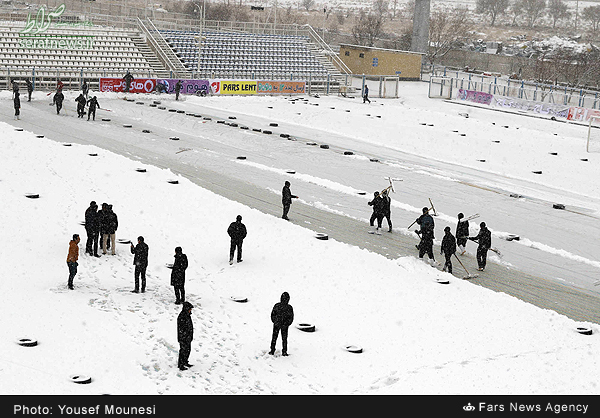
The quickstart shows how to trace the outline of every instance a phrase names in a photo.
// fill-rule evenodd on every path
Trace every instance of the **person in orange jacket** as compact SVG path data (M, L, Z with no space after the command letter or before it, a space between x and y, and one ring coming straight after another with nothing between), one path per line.
M78 234L74 234L72 239L69 244L69 247L67 259L67 263L69 271L68 286L70 290L74 290L73 284L73 280L77 272L79 251L78 243L80 242L80 238Z

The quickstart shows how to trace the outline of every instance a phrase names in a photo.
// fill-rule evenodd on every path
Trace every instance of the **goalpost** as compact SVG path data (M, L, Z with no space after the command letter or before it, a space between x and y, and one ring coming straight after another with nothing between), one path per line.
M600 117L596 116L597 117L590 117L589 122L586 150L589 153L600 153Z

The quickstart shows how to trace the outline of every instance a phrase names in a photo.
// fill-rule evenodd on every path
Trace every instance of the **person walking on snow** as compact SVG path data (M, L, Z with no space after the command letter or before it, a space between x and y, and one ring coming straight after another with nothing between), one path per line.
M131 242L130 248L131 252L134 256L133 264L135 265L134 276L135 283L135 287L132 293L140 293L140 276L141 278L141 293L145 293L146 281L146 271L148 264L148 253L149 249L148 245L144 242L144 238L140 235L138 238L138 244L134 246Z
M123 79L125 82L125 92L129 92L131 84L134 79L134 78L130 72L128 70L126 74L123 78Z
M451 233L451 229L448 225L444 230L445 234L441 244L441 254L444 254L445 258L445 263L442 271L446 271L452 275L452 266L451 257L455 254L456 250L456 241L455 237Z
M88 100L88 122L90 118L93 114L93 119L95 122L95 118L96 108L100 108L100 106L95 95L93 98Z
M179 370L183 371L193 366L194 365L189 364L189 358L191 351L191 345L193 338L193 322L191 316L193 305L188 302L183 302L182 309L177 318L177 329L178 341L180 346L178 360L178 366Z
M69 244L68 256L66 261L69 269L68 286L70 290L74 290L73 284L73 280L77 272L79 251L78 243L80 242L80 238L78 234L74 234Z
M27 79L25 81L27 87L28 97L28 102L32 101L31 100L31 96L33 91L33 85L31 80Z
M230 248L229 265L233 264L233 258L237 248L237 263L242 262L242 247L243 241L247 234L247 230L245 226L242 222L242 216L238 215L235 222L232 222L229 226L227 232L231 239Z
M182 81L180 80L178 80L174 88L175 90L176 98L177 102L179 99L179 95L182 88Z
M282 219L289 220L288 215L292 201L292 199L297 198L299 197L297 196L292 194L290 189L290 185L291 185L289 181L285 181L284 188L283 186L282 192L282 196L283 212Z
M371 103L369 97L368 98L369 90L369 89L367 85L365 83L364 88L363 99L363 103L366 103L368 101L370 103Z
M293 323L294 315L293 308L289 303L290 297L287 292L283 292L280 299L280 302L275 304L271 313L271 320L273 324L273 329L270 349L269 354L274 356L276 343L280 331L281 331L282 343L282 356L288 356L287 349L287 339L289 326Z
M458 250L460 251L460 255L464 255L466 251L466 244L468 240L469 234L469 220L463 220L464 216L464 213L458 213L458 222L456 230L456 238Z
M20 109L21 105L20 100L20 94L18 91L14 91L13 94L13 103L15 111L15 114L14 119L16 120L20 120Z
M82 86L82 93L86 100L88 100L89 86L85 80L84 79Z
M385 204L386 204L384 200L378 191L374 191L374 197L372 201L368 202L368 205L373 207L373 212L370 219L370 226L372 230L371 233L375 233L379 234L382 226L382 221L384 216L385 210ZM377 220L377 226L375 230L373 230L375 220Z
M77 103L77 108L78 118L83 118L85 111L86 100L83 94L80 94L75 100Z
M415 232L422 238L418 246L419 252L419 257L421 260L426 253L431 261L429 262L436 263L433 252L434 230L435 224L433 218L428 214L429 209L425 206L422 210L423 214L418 218L417 217L416 223L420 226L420 230Z
M64 97L62 90L58 90L60 91L57 91L53 98L53 104L55 104L56 105L57 115L60 114L60 111L62 108Z
M171 284L174 288L176 299L175 304L181 304L185 302L185 272L188 266L188 260L186 254L183 253L181 247L176 247L174 256L175 260L173 266L171 276Z
M485 222L480 222L480 231L476 237L469 237L469 239L478 242L478 246L476 254L478 265L478 270L483 271L486 266L487 256L487 252L491 247L491 232L487 227Z

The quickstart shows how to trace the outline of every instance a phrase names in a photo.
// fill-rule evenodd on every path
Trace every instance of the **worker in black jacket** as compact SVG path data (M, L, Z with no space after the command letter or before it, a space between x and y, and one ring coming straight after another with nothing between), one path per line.
M455 254L457 246L455 237L451 234L451 228L448 226L444 228L445 235L442 240L441 247L441 252L445 257L445 263L442 271L446 271L452 274L452 266L451 257Z
M90 118L90 116L93 116L93 120L95 120L95 118L96 108L100 108L100 106L95 95L93 98L89 99L87 103L88 103L88 122Z
M78 118L82 118L85 114L85 106L87 101L86 100L83 94L80 94L75 100L77 103L77 108Z
M185 272L188 266L188 260L186 254L183 253L181 247L176 247L174 256L175 260L173 266L171 276L171 284L174 288L176 299L175 304L182 304L185 300Z
M293 198L298 198L298 196L292 194L290 189L290 185L291 185L289 181L285 181L284 188L283 186L282 193L282 198L283 212L282 219L289 220L288 215L292 201Z
M466 251L466 244L468 240L469 234L469 221L464 218L464 213L458 213L458 221L456 231L456 237L458 250L460 251L460 255L463 255Z
M385 214L385 209L386 203L385 201L378 191L374 191L374 197L372 201L368 202L368 206L369 205L373 207L373 212L370 219L370 225L372 228L371 234L372 232L379 234L381 229L382 225L383 218ZM375 220L377 220L377 227L373 230Z
M139 293L140 289L139 282L141 276L141 292L144 293L146 285L146 271L148 264L148 253L149 249L148 245L144 242L144 238L140 235L138 238L138 244L134 246L131 242L131 252L134 256L133 264L135 265L134 275L135 283L135 289L131 292L135 293Z
M180 313L177 319L177 328L178 340L180 347L178 361L178 368L183 371L193 366L189 362L189 356L191 352L191 343L193 339L193 324L191 316L193 305L188 302L184 302Z
M60 110L62 109L63 102L64 100L64 96L61 89L58 91L57 91L53 98L53 102L56 106L57 114L60 114Z
M435 224L433 219L429 213L429 208L425 207L422 210L422 214L415 222L420 226L420 230L415 232L420 236L421 240L418 246L419 252L419 258L423 258L424 254L428 254L430 262L435 262L433 251L434 231Z
M100 224L99 215L97 211L98 210L98 206L96 202L92 201L88 207L85 212L85 227L87 235L86 248L86 254L92 255L96 257L100 257L98 254L98 244L99 240Z
M478 246L476 256L479 268L477 269L482 272L486 266L487 252L491 247L491 232L486 226L485 222L480 222L480 231L476 237L469 237L469 239L478 242Z
M293 323L294 315L293 308L289 303L290 297L287 292L283 292L280 299L280 302L275 304L271 313L271 320L273 323L273 330L270 350L269 354L272 355L275 353L275 346L280 331L281 331L282 341L282 355L287 357L287 346L288 328Z
M238 215L235 222L232 222L229 226L227 232L231 239L230 247L230 251L229 264L233 264L233 258L237 248L237 263L242 262L242 247L243 241L247 234L247 230L245 226L242 222L242 216Z

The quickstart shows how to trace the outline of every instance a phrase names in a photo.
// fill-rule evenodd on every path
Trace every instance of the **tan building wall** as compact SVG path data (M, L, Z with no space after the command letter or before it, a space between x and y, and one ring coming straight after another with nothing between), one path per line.
M362 74L374 76L385 75L395 75L399 76L401 80L419 80L420 76L422 56L424 54L419 53L387 49L345 44L341 44L340 47L339 57L350 69L353 74Z

